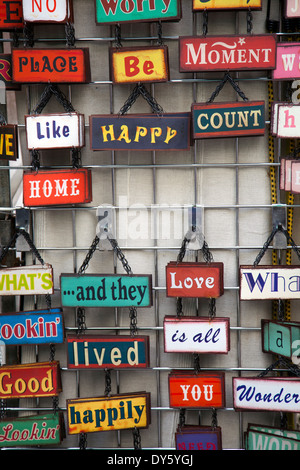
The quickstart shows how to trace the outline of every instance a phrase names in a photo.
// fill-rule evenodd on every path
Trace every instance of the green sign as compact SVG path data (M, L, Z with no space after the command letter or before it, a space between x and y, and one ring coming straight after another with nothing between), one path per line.
M247 431L245 435L245 450L300 450L300 432L295 430L283 430L272 427L267 427L256 425L249 424Z
M150 307L152 304L152 275L136 275L86 274L82 275L70 274L62 274L60 278L61 300L63 307Z
M262 344L263 352L269 352L293 359L293 363L300 363L300 322L275 322L266 320L262 320Z
M162 20L179 20L181 17L181 4L180 0L95 0L96 10L96 23L101 24L110 24L126 22L146 22Z

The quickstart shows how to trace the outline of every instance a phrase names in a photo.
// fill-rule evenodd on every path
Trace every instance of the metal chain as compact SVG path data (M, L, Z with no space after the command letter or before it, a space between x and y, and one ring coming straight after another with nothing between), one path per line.
M85 309L80 307L78 307L76 311L77 325L77 334L80 335L84 333L87 327L86 328L85 315Z
M212 103L216 97L220 92L228 81L234 89L244 101L248 101L248 99L238 85L232 78L228 72L226 72L222 80L215 90L212 94L207 103Z
M120 110L118 114L122 115L126 114L135 102L140 95L144 98L151 107L154 113L158 114L159 115L163 114L164 112L163 108L158 104L154 97L153 98L149 92L148 92L143 84L138 83L133 90L131 94L125 102L123 106Z
M56 414L59 408L58 406L59 400L58 396L53 396L55 397L52 397L53 410L54 414Z
M111 371L109 369L105 369L105 395L106 397L110 396L111 392Z
M34 149L30 151L32 158L31 164L32 170L38 172L38 171L40 167L40 158L39 151L38 151Z
M250 34L254 33L253 32L253 16L250 8L249 6L249 10L247 12L247 32Z
M87 434L82 432L81 431L79 438L79 446L80 450L85 450L87 445Z
M194 369L196 373L200 372L201 369L200 364L200 355L196 353L193 354L194 364Z
M24 237L30 248L35 257L39 260L42 265L46 264L35 246L29 234L23 229L18 229L20 235L21 235Z
M125 256L119 246L116 239L112 238L111 239L108 235L108 239L113 249L113 250L117 257L121 262L123 267L127 274L133 274L132 271L132 270Z
M16 30L14 30L13 33L13 47L15 48L19 47L19 32Z
M205 37L207 35L208 29L208 11L205 9L203 12L203 36Z
M139 429L135 427L132 432L133 433L133 437L134 449L136 450L140 450L141 448L141 440L140 431Z
M93 241L85 258L78 272L79 274L83 274L85 272L94 253L97 248L98 244L100 240L98 236L96 236Z
M116 24L115 27L115 46L116 48L120 48L122 47L121 38L121 29L120 24Z
M157 26L157 30L158 42L157 40L158 45L162 45L163 44L162 35L162 25L161 21L158 21Z
M50 356L49 358L51 362L54 360L55 356L56 349L55 344L51 343L50 346Z
M7 400L3 399L2 399L0 401L0 420L4 418L6 416L7 410Z
M67 98L65 94L55 85L50 83L45 88L36 107L33 111L33 114L40 114L47 104L52 96L54 96L59 103L64 107L65 111L69 113L71 112L75 112L75 110L71 103Z
M33 47L34 45L34 29L33 24L29 23L25 23L24 26L23 30L24 42L24 47Z
M258 377L262 377L266 376L269 372L275 369L276 367L281 366L285 366L290 372L299 377L300 377L300 371L299 367L292 363L292 362L281 356L280 356L278 360L265 369L265 371L261 372L258 376Z
M72 167L75 169L77 169L81 167L82 165L81 154L81 150L78 148L73 147L71 153L72 151Z
M184 408L180 409L179 418L179 426L180 428L184 426L185 424L186 414L186 410L187 409Z
M273 228L272 232L271 233L258 254L253 264L253 266L257 266L266 252L273 239L276 234L276 233L281 232L286 236L287 241L294 251L299 259L300 261L300 251L292 238L289 234L287 230L285 229L280 225L278 226Z
M7 121L5 117L1 112L0 115L0 125L6 125L7 123Z
M212 408L212 429L215 430L215 429L218 425L217 416L217 412L215 408Z
M65 27L66 41L67 46L70 47L75 45L75 31L74 26L70 23L66 23Z

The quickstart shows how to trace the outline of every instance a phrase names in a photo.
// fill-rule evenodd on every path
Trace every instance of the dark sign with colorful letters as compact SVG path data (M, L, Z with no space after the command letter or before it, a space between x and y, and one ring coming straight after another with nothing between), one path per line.
M217 426L213 427L192 425L186 425L182 426L179 426L175 435L176 450L194 451L209 450L222 450L222 441L221 428Z
M16 125L0 125L0 159L7 160L17 160L18 156L18 134Z

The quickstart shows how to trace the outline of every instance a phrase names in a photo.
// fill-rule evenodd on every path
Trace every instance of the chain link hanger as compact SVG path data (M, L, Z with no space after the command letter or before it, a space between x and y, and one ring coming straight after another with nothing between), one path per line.
M215 90L212 94L207 103L212 103L216 97L220 92L223 88L226 83L229 82L233 88L243 100L244 101L249 101L248 99L238 85L231 76L228 72L226 72L222 80Z

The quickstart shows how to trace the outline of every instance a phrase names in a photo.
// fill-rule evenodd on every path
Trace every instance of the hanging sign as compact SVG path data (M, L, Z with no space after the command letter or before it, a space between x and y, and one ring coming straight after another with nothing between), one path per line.
M13 78L13 82L24 83L86 83L90 82L90 73L89 52L88 48L78 49L80 48L58 49L16 49L12 49Z
M277 103L272 109L272 134L279 138L298 138L300 135L299 127L300 119L300 106L298 105Z
M60 444L63 439L65 434L64 429L64 418L62 412L58 412L53 414L43 414L35 416L29 416L25 418L5 418L0 421L0 447L41 446L55 445Z
M200 450L222 450L222 441L221 428L217 426L213 428L207 426L186 425L182 426L179 426L175 434L175 438L176 450L185 450L189 451Z
M25 123L27 143L27 148L31 150L67 148L79 148L85 146L84 121L84 117L82 114L72 113L61 113L63 114L35 115L29 115L25 116Z
M248 424L247 430L245 434L245 450L266 450L264 451L273 450L300 450L300 435L299 431L291 429L286 429L288 430L268 426L268 427L260 425L252 424Z
M300 160L285 159L281 159L280 185L280 189L296 194L300 193Z
M170 262L166 267L166 295L169 297L193 297L216 298L224 294L223 273L224 270L223 263L211 263L183 262L179 263L175 262Z
M68 434L74 434L125 429L142 428L147 428L150 423L150 394L146 392L137 392L135 393L121 394L109 397L68 399L67 404Z
M47 309L45 310L37 310L8 314L2 314L0 317L0 340L4 342L7 345L40 344L64 343L64 329L63 318L61 309Z
M23 177L23 198L24 206L30 207L56 205L87 203L92 201L92 194L91 171L87 169L80 168L68 170L40 170L37 172L24 172Z
M63 274L60 276L61 298L62 306L95 307L129 307L133 306L140 307L150 307L152 304L152 276L148 275L94 274L86 274L82 275L72 274Z
M148 47L126 48L110 48L110 68L111 80L115 83L161 82L167 82L169 78L168 49L166 46L150 46Z
M174 114L164 114L160 116L154 114L120 115L94 115L90 116L90 146L91 150L157 150L188 150L190 147L190 113L176 113Z
M112 0L95 0L96 12L96 24L108 24L132 22L166 21L180 20L181 16L181 4L180 0L159 0L133 1L129 2L122 0L110 1Z
M22 9L22 0L0 0L0 30L8 30L21 29L24 27Z
M0 367L0 398L3 399L17 398L38 397L49 397L58 396L62 390L60 372L60 367L59 362L55 361L45 363L35 363L7 366Z
M288 377L276 377L262 378L250 377L246 378L237 377L233 379L233 405L236 410L251 410L264 411L291 412L298 413L300 409L300 396L299 391L300 379Z
M299 61L299 43L278 43L276 50L276 68L272 71L273 79L276 80L292 80L300 78Z
M300 322L278 322L266 320L262 320L261 324L262 338L262 348L263 352L268 353L278 354L282 356L290 358L295 363L299 364L300 362L299 356L300 334Z
M19 90L20 86L12 81L12 58L11 54L0 54L0 82L1 86L7 90Z
M178 370L180 371L172 371L169 375L169 399L171 408L223 408L225 405L225 378L224 373L218 372L217 373L203 372L192 373Z
M209 36L179 37L179 46L180 72L216 71L221 70L227 71L234 70L255 70L274 69L276 64L276 39L274 35L249 35L243 36Z
M149 337L145 336L107 336L85 335L81 337L77 335L67 335L68 369L121 369L144 368L149 367Z
M263 101L259 102L249 102L217 103L210 103L192 104L193 139L224 137L234 137L264 135L265 131L265 104Z
M260 10L262 9L262 0L229 0L225 2L224 0L193 0L193 11L214 10L239 10L243 9Z
M285 16L288 18L299 18L300 16L300 5L299 0L286 0L286 7Z
M17 125L9 125L3 124L5 125L0 125L0 160L17 160L18 156L18 134Z
M54 290L53 279L53 272L51 264L45 264L40 267L36 265L21 267L0 269L0 295L24 295L53 294Z
M277 266L273 265L271 266L262 266L258 267L248 266L240 266L240 300L246 300L283 299L300 299L300 267L287 265L281 265Z
M172 352L207 353L220 353L227 354L230 348L229 334L230 318L220 318L214 317L213 319L200 317L186 317L166 316L164 319L164 348L165 352Z
M24 22L35 23L73 23L73 9L72 0L33 0L31 1L23 1L23 16Z

